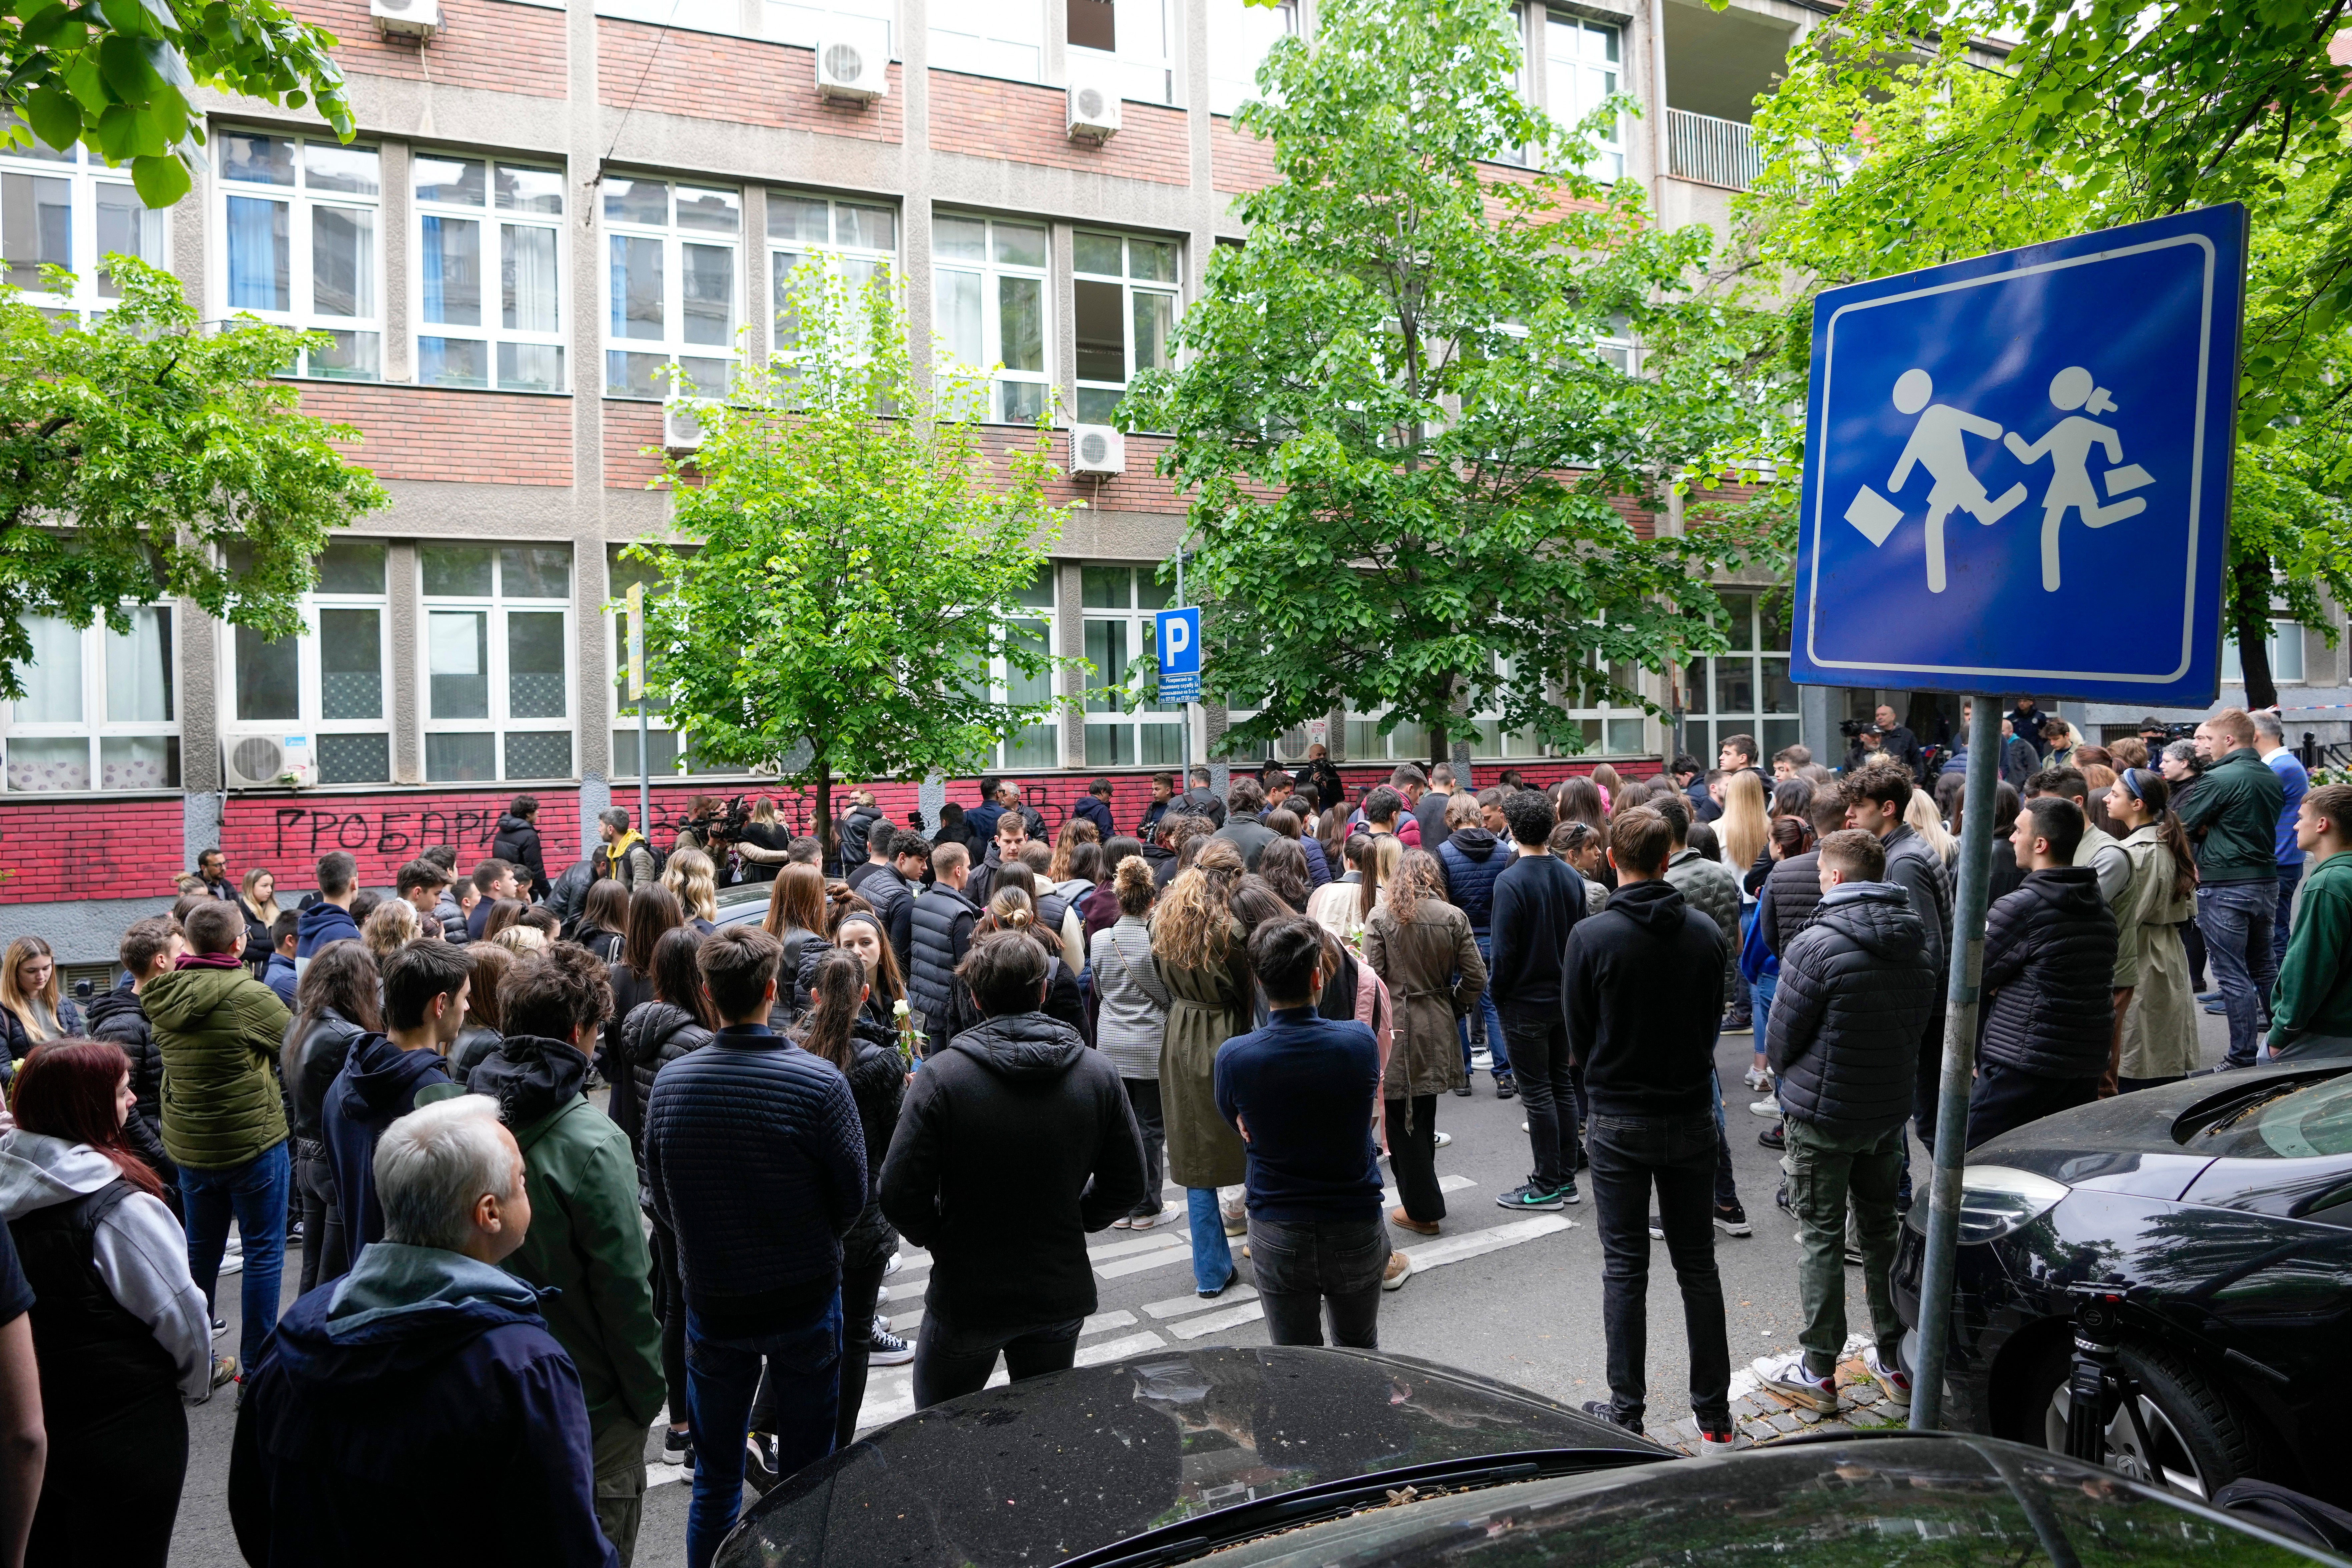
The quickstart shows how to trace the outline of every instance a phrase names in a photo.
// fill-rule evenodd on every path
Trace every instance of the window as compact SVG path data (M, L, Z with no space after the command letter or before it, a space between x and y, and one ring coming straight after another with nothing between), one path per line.
M841 19L877 20L885 26L890 54L896 58L895 0L763 0L763 26L765 36L777 41L812 48L833 37Z
M766 216L772 305L778 349L788 351L798 344L798 312L792 298L793 272L814 257L823 258L829 273L843 278L860 294L868 284L890 278L896 264L898 214L892 206L833 199L822 195L785 191L770 191Z
M215 136L223 206L221 226L226 310L251 313L271 322L326 331L332 341L327 349L301 355L290 373L339 379L378 380L383 373L378 216L379 160L376 149L300 137L226 130Z
M1710 764L1724 739L1742 732L1755 737L1763 758L1801 741L1796 694L1788 674L1790 603L1786 591L1721 590L1717 593L1727 611L1730 648L1722 654L1691 659L1685 674L1685 749Z
M2280 684L2301 683L2306 679L2304 653L2303 626L2294 621L2276 620L2272 621L2266 645L2273 681ZM2223 639L2221 679L2227 683L2242 684L2243 673L2236 634L2233 629L2226 633Z
M0 279L26 292L29 302L55 311L97 310L119 297L119 290L101 264L104 255L120 253L163 266L164 213L143 205L124 171L110 171L84 149L57 152L35 140L26 148L0 148ZM42 264L55 264L77 274L71 296L50 293L39 271Z
M1085 80L1111 86L1123 98L1155 103L1173 103L1173 78L1168 36L1167 0L1064 0L1067 26L1068 73L1073 81Z
M637 710L626 692L629 623L625 599L632 584L644 583L648 598L658 593L659 579L648 565L621 558L622 545L608 548L608 585L612 599L606 616L613 661L612 702L612 777L617 781L639 777ZM688 738L673 730L667 716L667 702L647 691L646 750L654 776L742 771L704 763L696 754Z
M1551 119L1563 127L1573 127L1601 107L1620 87L1621 34L1617 26L1554 13L1546 19L1545 42L1548 107ZM1625 174L1622 116L1591 140L1593 155L1583 167L1594 178L1614 182Z
M1643 710L1636 707L1617 706L1606 701L1597 682L1580 682L1578 689L1565 693L1570 713L1580 729L1584 752L1612 755L1637 755L1645 752ZM1596 650L1589 666L1596 674L1605 670L1609 680L1619 687L1639 690L1643 673L1635 665L1622 661L1603 661ZM1540 751L1530 742L1521 752L1495 752L1479 754L1535 754Z
M1044 308L1047 247L1045 226L942 215L933 221L936 328L951 355L976 371L995 364L987 416L1002 423L1032 424L1048 408L1046 316Z
M1171 242L1081 231L1075 236L1074 315L1076 353L1077 421L1108 425L1130 379L1140 370L1167 366L1177 312L1177 246Z
M27 695L9 705L5 787L12 793L177 788L181 784L173 611L164 605L131 607L128 635L114 634L101 620L80 631L57 617L26 616L23 624L32 642L33 656L21 671Z
M416 380L421 384L559 392L565 386L560 311L564 178L561 171L441 153L419 153L414 163L417 215Z
M1179 704L1133 700L1128 692L1137 658L1147 653L1156 657L1156 612L1171 603L1171 589L1156 581L1155 567L1087 564L1080 567L1086 657L1094 668L1085 698L1085 765L1089 767L1176 766L1182 759L1184 709ZM1155 683L1142 689L1156 692Z
M248 627L234 627L231 715L239 726L278 726L313 731L321 784L389 783L391 778L386 679L389 648L384 544L377 540L340 540L330 543L319 561L319 583L302 606L306 635L268 642ZM233 550L231 568L243 570Z
M972 763L973 770L1048 768L1060 766L1059 725L1051 714L1044 721L1024 725ZM1018 595L1019 602L1037 613L1009 622L1011 637L1042 656L1051 655L1055 646L1055 570L1050 563L1040 569L1034 581ZM1034 675L1019 673L1000 658L990 660L989 683L992 700L1025 704L1048 702L1054 698L1055 672L1049 668Z
M936 68L1034 82L1044 79L1044 13L1042 0L940 0L930 12L929 65Z
M1251 5L1243 0L1210 0L1207 23L1211 113L1231 116L1243 102L1259 97L1255 72L1275 42L1297 30L1296 0L1286 0L1275 6Z
M668 394L664 367L675 361L683 374L686 390L698 396L722 397L728 390L738 321L737 256L742 225L740 191L623 175L607 175L602 182L604 216L607 231L607 339L616 345L606 349L605 395L617 397L660 398Z
M1350 712L1346 718L1346 758L1350 761L1378 761L1390 759L1427 763L1430 752L1427 728L1414 721L1401 721L1386 737L1378 732L1381 715L1364 716Z
M425 543L419 549L425 624L425 771L428 783L564 778L572 775L569 546L488 546Z

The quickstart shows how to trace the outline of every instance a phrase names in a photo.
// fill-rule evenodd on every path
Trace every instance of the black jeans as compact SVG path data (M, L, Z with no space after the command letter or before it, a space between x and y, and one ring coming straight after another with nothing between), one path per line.
M841 1288L843 1310L836 1448L846 1447L854 1439L868 1377L872 1343L872 1329L887 1256L868 1266L856 1268L844 1265Z
M1563 1017L1557 1005L1527 1009L1507 1005L1501 1008L1502 1027L1527 1118L1533 1161L1529 1181L1547 1194L1573 1184L1578 1143L1576 1105L1578 1098Z
M1148 1195L1136 1212L1158 1215L1163 1205L1162 1149L1165 1141L1160 1087L1158 1079L1122 1079L1123 1083L1142 1140Z
M1402 1208L1410 1218L1430 1224L1444 1218L1446 1207L1434 1169L1436 1095L1413 1096L1409 1100L1386 1100L1385 1110L1392 1173Z
M296 1200L302 1226L302 1252L299 1277L300 1292L307 1293L321 1282L331 1282L348 1271L349 1260L346 1253L341 1215L333 1172L322 1145L306 1139L297 1141L294 1173Z
M982 1389L1003 1352L1011 1381L1016 1382L1072 1367L1083 1319L996 1329L961 1329L947 1323L934 1311L928 1311L919 1331L913 1369L913 1392L916 1407L921 1409Z
M2011 1130L2096 1099L2098 1075L2068 1079L2052 1078L1992 1062L1980 1062L1970 1099L1966 1147L1972 1150Z
M1326 1222L1267 1220L1252 1215L1248 1231L1255 1279L1273 1345L1323 1345L1322 1316L1328 1303L1332 1343L1348 1348L1378 1349L1377 1321L1381 1279L1391 1251L1382 1218Z
M652 1286L655 1308L661 1326L661 1360L667 1394L667 1416L673 1426L688 1425L688 1381L686 1357L687 1315L674 1233L656 1218L653 1220L649 1247L652 1263Z
M1728 1424L1729 1357L1723 1292L1715 1258L1711 1211L1717 1132L1711 1110L1685 1116L1626 1119L1595 1112L1587 1124L1587 1144L1600 1237L1604 1249L1603 1314L1611 1408L1621 1423L1639 1426L1646 1404L1646 1309L1650 1253L1648 1225L1653 1188L1668 1250L1683 1299L1689 1358L1691 1407L1705 1427L1717 1430Z

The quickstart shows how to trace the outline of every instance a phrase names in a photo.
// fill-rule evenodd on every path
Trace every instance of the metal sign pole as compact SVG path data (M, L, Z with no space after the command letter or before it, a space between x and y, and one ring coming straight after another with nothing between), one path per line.
M1950 945L1946 1028L1936 1110L1926 1250L1922 1273L1916 1364L1910 1369L1913 1384L1909 1425L1915 1430L1936 1430L1939 1425L1953 1299L1963 1166L1975 1053L1992 844L1993 801L1999 784L2000 719L1996 696L1983 692L1973 696L1962 835Z
M1181 795L1190 788L1190 773L1192 755L1192 703L1189 700L1182 704L1181 741L1182 772L1178 781L1177 795ZM1181 541L1177 552L1174 589L1176 609L1188 607L1184 589L1184 553ZM1164 647L1160 651L1163 660L1167 651Z
M644 584L632 584L628 593L628 693L637 710L640 773L638 830L650 846L649 786L650 775L648 720L644 697Z

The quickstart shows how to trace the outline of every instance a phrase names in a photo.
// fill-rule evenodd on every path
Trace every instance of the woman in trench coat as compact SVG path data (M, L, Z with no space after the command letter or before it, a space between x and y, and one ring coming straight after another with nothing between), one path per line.
M1383 1075L1382 1087L1393 1175L1402 1205L1390 1212L1391 1223L1417 1235L1435 1235L1446 1210L1434 1170L1436 1096L1467 1082L1455 1019L1480 1017L1477 1003L1488 980L1465 914L1444 900L1442 868L1433 855L1416 849L1405 851L1385 902L1371 911L1364 930L1364 959L1388 987L1395 1011L1395 1043Z
M2179 925L2192 918L2195 875L2184 833L2169 807L2169 786L2160 773L2127 768L2105 796L2108 815L2124 833L2122 843L2132 867L2131 881L2114 910L2119 930L2118 984L2126 960L2133 960L2132 989L2112 1058L2116 1088L2124 1092L2178 1080L2199 1064L2195 1005Z
M1219 1206L1217 1188L1245 1180L1244 1145L1214 1105L1213 1069L1217 1050L1227 1039L1251 1029L1255 986L1230 900L1244 871L1242 855L1230 840L1204 841L1192 867L1176 877L1152 913L1151 943L1153 964L1171 998L1160 1059L1160 1079L1170 1178L1185 1189L1196 1290L1203 1299L1219 1295L1233 1282L1235 1271Z

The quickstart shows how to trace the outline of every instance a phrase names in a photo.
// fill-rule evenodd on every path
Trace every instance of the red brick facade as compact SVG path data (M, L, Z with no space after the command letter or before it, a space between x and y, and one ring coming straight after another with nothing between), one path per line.
M660 404L612 398L603 404L604 446L604 482L607 489L643 489L664 471L660 456L645 448L659 447L663 432L663 411Z
M84 796L57 804L8 804L0 814L0 905L95 898L170 897L174 891L173 878L191 868L183 864L184 815L182 797L176 793L165 798L138 797L100 802Z
M1129 101L1122 105L1121 130L1105 143L1073 139L1067 134L1066 89L936 70L929 71L929 138L932 150L1172 184L1189 184L1192 166L1184 110Z
M232 795L227 802L220 845L236 874L257 865L272 870L284 887L309 888L317 858L339 848L355 856L362 886L391 887L399 867L426 847L444 841L457 848L461 869L488 856L496 826L516 792L457 792L435 790L368 794L278 793ZM533 791L541 805L537 817L551 872L579 858L577 790ZM178 854L175 815L173 856Z
M903 141L903 98L899 66L888 68L889 94L867 105L818 98L813 50L788 45L600 17L598 25L598 89L601 107L621 110L637 108L666 113L890 142Z
M338 39L333 57L347 73L376 75L559 100L568 96L564 11L504 0L446 0L441 8L442 31L426 44L383 36L371 18L366 0L294 0L289 8L299 19L322 26Z
M381 479L567 487L572 483L571 425L572 404L570 397L465 391L396 385L303 382L301 409L303 413L359 426L363 437L346 450Z
M1276 176L1271 143L1235 128L1230 117L1219 116L1212 118L1210 132L1213 189L1236 194L1258 190L1273 184Z

